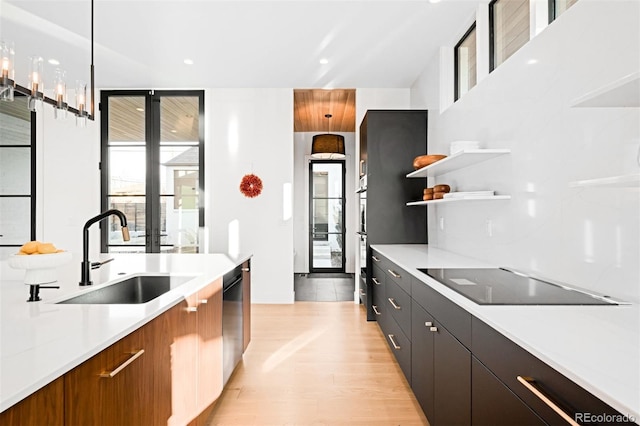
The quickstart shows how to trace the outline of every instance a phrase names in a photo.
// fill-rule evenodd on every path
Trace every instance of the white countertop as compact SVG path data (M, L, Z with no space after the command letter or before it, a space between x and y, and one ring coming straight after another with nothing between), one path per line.
M611 306L501 306L479 305L475 303L421 272L416 268L463 268L504 266L490 264L424 245L372 245L373 248L417 278L497 330L528 351L623 414L633 416L636 422L640 422L640 308L638 304Z
M1 412L91 357L178 303L182 300L210 283L250 257L242 256L232 259L222 254L102 254L100 260L113 257L115 260L91 272L93 287L79 287L80 263L78 258L57 269L57 274L59 289L41 289L39 302L27 302L30 288L21 281L25 271L10 270L7 261L0 262L2 277L0 281L0 408ZM136 305L101 305L55 304L55 302L92 290L114 280L121 280L137 273L166 273L170 275L193 276L191 280L147 303Z

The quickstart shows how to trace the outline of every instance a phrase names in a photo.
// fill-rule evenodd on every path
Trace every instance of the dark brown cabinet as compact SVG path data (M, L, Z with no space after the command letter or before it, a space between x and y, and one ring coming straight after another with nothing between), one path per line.
M64 379L60 377L8 409L0 413L0 425L7 426L39 426L43 425L52 426L62 426L64 423Z
M514 342L420 280L414 277L374 249L372 274L379 294L373 299L385 309L376 308L379 325L427 418L432 426L449 425L485 425L490 426L543 425L566 425L568 419L579 419L580 414L608 415L613 419L625 419L623 415L530 353ZM557 406L555 410L540 398L540 394ZM528 378L526 387L519 379ZM409 280L409 291L404 291ZM411 319L407 325L407 313Z
M413 300L412 311L412 388L428 419L433 426L442 425L471 425L471 353L431 315L417 303Z
M372 310L375 288L372 280L371 245L376 244L410 243L423 244L427 242L426 208L406 207L406 201L421 196L426 183L426 179L405 179L406 174L412 170L413 159L417 156L427 154L427 110L368 110L360 125L360 160L366 170L367 183L365 216L366 230L366 265L367 277L361 300L365 305L367 313L367 320L376 320L376 315Z
M222 306L222 279L221 277L68 372L64 375L0 414L0 424L15 425L166 425L205 424L213 406L223 389ZM244 265L244 307L250 306L250 296L247 288L250 284L250 269L248 260ZM250 328L250 309L243 309L245 324ZM250 332L244 332L244 347L250 343Z
M143 329L138 329L72 370L64 376L65 394L64 398L65 424L74 425L104 425L151 424L153 420L151 406L143 406L150 400L145 394L152 385L152 362L145 355L143 333Z
M524 426L545 425L545 422L541 419L519 398L512 392L491 372L474 357L472 357L472 373L471 380L473 400L472 398L471 424L481 426Z

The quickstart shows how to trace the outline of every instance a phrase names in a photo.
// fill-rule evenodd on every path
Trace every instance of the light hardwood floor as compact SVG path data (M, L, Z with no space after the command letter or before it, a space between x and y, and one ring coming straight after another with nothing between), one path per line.
M297 302L290 305L252 305L252 340L241 363L228 383L209 420L211 425L429 425L375 322L366 322L363 308L351 302Z

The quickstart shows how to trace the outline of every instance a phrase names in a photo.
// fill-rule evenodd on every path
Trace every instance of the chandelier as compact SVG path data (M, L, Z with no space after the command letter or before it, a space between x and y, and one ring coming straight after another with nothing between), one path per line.
M29 57L29 81L27 86L20 85L15 80L15 51L12 43L0 40L0 59L1 63L0 88L0 101L6 101L10 102L14 100L14 93L18 93L28 97L28 110L35 111L40 111L43 104L51 105L54 109L54 118L65 118L67 111L76 116L76 125L84 127L87 119L93 121L95 118L94 111L94 34L93 27L94 21L94 0L91 0L91 53L90 76L90 102L87 106L87 83L83 81L77 81L75 87L75 108L67 102L67 88L64 71L60 69L55 70L53 81L53 97L46 96L44 92L43 75L43 58L38 56Z

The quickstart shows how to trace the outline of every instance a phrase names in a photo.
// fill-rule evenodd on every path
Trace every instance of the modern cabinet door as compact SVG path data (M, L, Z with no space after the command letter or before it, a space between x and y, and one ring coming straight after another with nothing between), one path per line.
M412 388L429 421L432 426L447 425L471 425L471 352L465 347L426 311L417 303L413 301L412 312Z
M64 382L63 378L58 378L13 406L0 413L0 425L7 426L37 426L41 425L54 426L62 426L64 423Z
M207 409L220 395L223 387L222 316L221 305L222 307L222 277L198 292L198 309L197 313L198 329L198 362L199 370L198 374L197 407L198 414Z
M412 378L411 382L413 391L425 414L429 421L434 421L434 339L434 333L429 330L435 322L432 316L413 300L412 302L412 324L411 328L412 332Z
M149 381L151 377L149 366L145 359L142 328L135 331L70 371L64 377L64 388L65 424L74 425L114 425L153 424L150 416L153 407L142 407L141 403L145 398L144 394L151 387Z
M477 426L530 426L546 424L519 398L512 392L492 373L474 357L472 357L472 425Z
M435 413L434 425L471 425L471 352L464 346L450 333L436 321L434 324L435 328L434 345L434 396Z
M165 332L171 339L170 347L171 359L171 415L167 425L183 425L189 423L196 414L196 399L198 372L198 345L197 328L198 304L197 293L184 300L162 316L165 317Z

